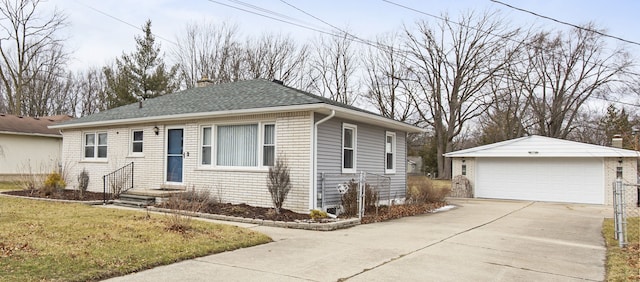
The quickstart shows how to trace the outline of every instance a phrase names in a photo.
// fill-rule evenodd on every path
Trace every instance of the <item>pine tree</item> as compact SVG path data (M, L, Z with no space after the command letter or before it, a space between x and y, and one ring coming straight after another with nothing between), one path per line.
M107 87L111 98L109 105L110 108L116 107L155 97L173 92L178 89L180 83L177 74L178 66L174 66L170 68L166 66L160 51L160 44L155 42L155 37L151 31L151 21L148 19L143 28L144 36L135 36L136 46L136 51L130 54L124 54L119 58L117 58L115 66L109 67L105 67L103 70L107 79Z
M623 108L619 110L612 104L607 107L607 113L601 119L599 124L602 129L603 130L608 142L610 143L614 135L620 134L623 138L623 148L633 148L632 140L633 126L629 119L629 116L625 109Z

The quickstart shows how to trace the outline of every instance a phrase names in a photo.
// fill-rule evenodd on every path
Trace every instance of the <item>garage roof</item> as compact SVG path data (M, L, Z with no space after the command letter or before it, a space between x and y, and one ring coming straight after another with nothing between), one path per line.
M629 150L583 143L547 137L533 135L487 145L451 152L443 155L446 157L638 157L640 152Z

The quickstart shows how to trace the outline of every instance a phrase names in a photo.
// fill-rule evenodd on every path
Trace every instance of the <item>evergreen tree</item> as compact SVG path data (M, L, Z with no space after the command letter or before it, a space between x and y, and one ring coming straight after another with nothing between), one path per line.
M621 135L623 138L623 147L631 149L634 147L632 143L634 136L632 136L633 132L633 126L632 122L630 122L628 114L624 108L619 110L612 104L608 106L606 114L600 120L599 124L603 131L605 136L606 136L607 144L611 146L611 141L614 135Z
M144 36L135 36L136 46L136 51L130 54L124 54L119 58L117 58L115 66L105 67L103 70L107 80L107 86L110 96L109 108L112 108L155 97L176 91L180 85L177 74L178 66L174 66L170 68L166 66L160 51L160 44L155 42L155 37L151 31L151 21L148 19L143 28Z

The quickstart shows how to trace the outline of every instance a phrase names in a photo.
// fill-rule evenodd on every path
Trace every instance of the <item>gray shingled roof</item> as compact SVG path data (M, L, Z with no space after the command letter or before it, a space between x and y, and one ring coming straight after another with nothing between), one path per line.
M178 114L189 114L272 107L315 104L323 103L377 115L358 108L340 103L277 83L262 79L249 80L227 83L189 89L143 101L141 109L138 103L131 104L111 109L63 123L65 125L78 124L90 122L96 122L164 116Z

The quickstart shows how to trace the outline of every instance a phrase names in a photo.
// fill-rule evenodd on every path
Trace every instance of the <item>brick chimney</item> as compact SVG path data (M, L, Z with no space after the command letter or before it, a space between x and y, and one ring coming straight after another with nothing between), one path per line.
M214 84L214 82L208 78L206 77L204 77L197 81L197 85L195 85L199 88L200 87L204 87L209 86Z
M612 147L618 148L622 148L623 140L622 135L618 134L617 134L613 136L612 141Z

